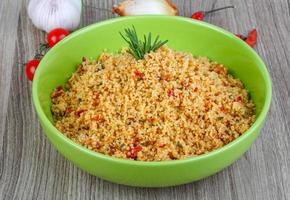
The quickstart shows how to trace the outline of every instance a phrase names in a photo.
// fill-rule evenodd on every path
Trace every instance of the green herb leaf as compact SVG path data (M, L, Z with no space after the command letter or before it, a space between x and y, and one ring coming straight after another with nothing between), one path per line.
M160 38L159 35L154 39L156 40L152 40L152 35L150 31L147 36L145 35L144 34L144 39L143 41L139 40L137 33L137 32L134 26L131 27L133 28L127 28L124 30L125 34L123 34L120 32L119 32L123 39L128 43L130 50L130 52L137 60L142 59L143 59L146 54L152 51L155 51L168 42L168 40L162 41L158 38ZM151 42L154 41L153 43Z

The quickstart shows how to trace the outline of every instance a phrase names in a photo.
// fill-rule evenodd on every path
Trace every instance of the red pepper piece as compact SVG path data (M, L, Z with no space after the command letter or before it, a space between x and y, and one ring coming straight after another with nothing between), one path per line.
M205 110L208 111L211 109L212 105L210 101L207 101L205 105Z
M242 103L243 101L243 97L242 96L238 96L236 99L237 101Z
M142 150L142 146L138 145L134 148L135 153L136 152L140 152Z
M226 113L226 107L225 109L224 105L221 106L221 111L225 113Z
M257 40L258 34L256 29L253 29L249 34L245 41L249 46L254 47L255 47L255 46L257 42Z
M140 79L143 79L144 75L144 73L143 73L138 70L137 70L134 72L136 77Z
M171 89L167 91L167 95L170 96L168 97L175 96L174 90L172 89Z
M105 120L102 115L98 115L100 114L96 115L93 117L92 116L92 120L93 120L97 122L104 122Z
M53 99L54 98L61 96L63 93L64 95L64 90L63 86L58 86L55 91L52 95Z
M161 143L160 143L159 147L162 148L167 144Z
M136 159L137 157L137 153L141 151L142 149L143 148L139 145L136 146L132 148L133 147L129 147L129 149L126 154L127 158L129 158Z
M70 113L74 111L72 107L68 107L66 110L66 113Z
M80 117L81 114L86 111L85 109L81 109L79 110L75 113L78 117Z
M96 149L100 149L101 145L100 142L96 141L92 141L91 145Z

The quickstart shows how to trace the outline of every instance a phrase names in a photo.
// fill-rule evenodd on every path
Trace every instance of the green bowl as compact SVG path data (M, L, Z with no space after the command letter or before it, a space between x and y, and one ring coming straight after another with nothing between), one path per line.
M244 42L231 33L207 23L180 17L158 16L140 16L136 17L123 17L94 24L73 33L50 50L42 60L36 72L33 83L33 100L42 126L52 144L57 148L59 152L78 166L89 173L106 180L121 184L133 186L154 187L172 186L187 183L207 177L219 171L228 166L240 157L251 145L257 137L262 127L269 109L271 100L271 80L265 65L255 51ZM195 55L206 56L227 66L232 74L242 80L248 90L257 108L257 119L250 129L240 137L222 148L206 154L182 160L155 162L145 162L120 159L94 152L75 143L62 134L54 127L50 108L51 104L50 94L59 84L64 84L76 69L77 64L81 62L82 56L96 58L105 49L115 52L127 45L118 33L126 27L135 26L140 35L151 32L155 35L159 34L161 38L169 40L168 46L177 50L190 52Z

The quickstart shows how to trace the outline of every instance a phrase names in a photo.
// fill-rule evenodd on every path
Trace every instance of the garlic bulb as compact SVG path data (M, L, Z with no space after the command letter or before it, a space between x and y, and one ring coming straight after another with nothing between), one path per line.
M38 28L44 30L48 32L56 28L64 28L68 30L74 30L79 27L80 21L82 8L82 4L81 0L30 0L28 7L28 14L34 25Z
M178 11L175 5L169 0L126 0L113 8L113 12L121 16L136 15L178 15Z

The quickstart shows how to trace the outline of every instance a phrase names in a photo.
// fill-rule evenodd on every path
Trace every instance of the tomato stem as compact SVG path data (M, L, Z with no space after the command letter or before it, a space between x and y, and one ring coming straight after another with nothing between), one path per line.
M34 57L34 59L40 59L45 55L41 53L37 53Z
M236 8L233 6L225 6L227 7L223 7L211 10L203 12L205 13L205 15L215 12L222 10L232 8Z

